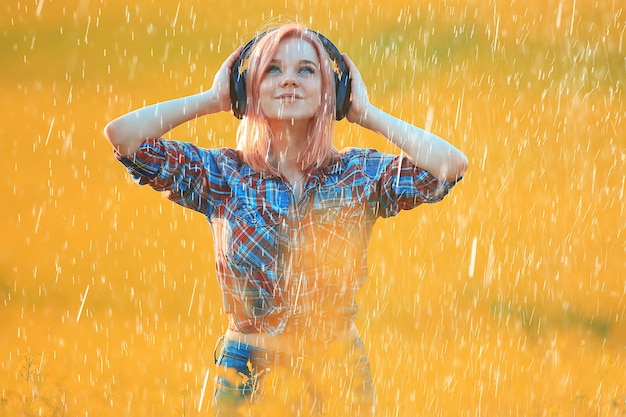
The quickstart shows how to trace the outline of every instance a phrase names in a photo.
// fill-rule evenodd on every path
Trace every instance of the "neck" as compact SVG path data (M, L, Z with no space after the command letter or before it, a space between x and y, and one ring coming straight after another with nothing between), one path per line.
M301 123L289 121L279 121L271 124L272 140L272 149L275 161L276 161L279 171L287 171L291 172L295 171L302 172L302 167L301 154L304 150L306 144L308 129L308 123Z

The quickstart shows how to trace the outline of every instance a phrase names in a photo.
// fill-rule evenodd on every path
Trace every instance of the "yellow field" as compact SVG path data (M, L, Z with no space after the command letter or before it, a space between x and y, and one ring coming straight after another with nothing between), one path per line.
M467 153L471 166L466 176L446 200L378 223L370 249L371 279L362 294L359 323L372 361L382 416L626 416L626 119L626 10L622 2L581 0L515 1L324 0L133 2L117 0L11 0L0 8L0 112L0 185L4 197L0 209L0 406L1 416L207 416L213 388L213 347L226 325L214 273L210 228L203 217L173 205L155 192L132 184L101 134L105 122L134 107L207 89L223 58L268 22L285 18L304 22L332 39L356 61L369 87L371 100L383 109L436 132ZM230 114L207 117L174 130L172 137L208 146L233 146L237 120ZM337 126L336 146L371 146L395 152L383 139L341 121Z

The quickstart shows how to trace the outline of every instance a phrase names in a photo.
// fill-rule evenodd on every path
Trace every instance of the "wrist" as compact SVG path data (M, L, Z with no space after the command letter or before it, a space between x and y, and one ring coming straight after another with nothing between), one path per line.
M218 93L212 89L206 91L199 94L198 99L198 109L199 115L203 115L215 113L225 110L221 104Z
M377 122L380 118L380 109L369 103L363 110L360 114L358 119L356 122L361 126L368 129L378 131Z

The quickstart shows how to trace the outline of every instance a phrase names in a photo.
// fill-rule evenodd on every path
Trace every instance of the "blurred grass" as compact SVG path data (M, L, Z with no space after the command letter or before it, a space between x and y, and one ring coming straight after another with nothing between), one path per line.
M7 203L0 206L0 415L196 415L207 371L210 379L201 409L205 411L212 392L213 347L225 324L214 274L210 230L202 216L176 207L152 191L130 183L99 132L108 120L137 106L206 89L222 60L268 21L281 16L305 21L334 40L357 62L376 105L419 125L428 126L469 154L471 166L467 176L443 202L378 223L370 247L370 280L362 292L359 322L370 354L380 400L379 415L523 415L527 416L626 415L625 369L626 245L623 233L626 132L623 93L626 71L623 35L626 15L618 2L564 1L528 2L425 2L268 1L262 11L257 2L243 0L235 10L217 2L134 3L117 0L104 2L9 2L0 14L0 109L6 121L0 125L0 181ZM177 128L170 136L208 146L233 146L236 121L230 114L210 116ZM396 151L378 137L342 122L337 125L337 146L371 146Z

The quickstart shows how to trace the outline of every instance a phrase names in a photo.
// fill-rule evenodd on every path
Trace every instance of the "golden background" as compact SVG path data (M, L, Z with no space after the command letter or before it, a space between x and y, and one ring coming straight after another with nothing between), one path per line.
M469 155L471 169L445 200L378 223L370 247L370 281L361 293L359 322L371 360L383 416L626 416L626 249L625 224L626 130L624 92L626 77L626 11L620 1L561 0L537 1L316 0L232 1L11 0L0 7L0 185L0 416L186 416L207 414L213 388L213 347L226 326L214 273L210 229L204 217L173 205L153 190L133 185L100 132L107 121L133 108L209 88L216 70L231 51L271 21L298 20L325 34L353 58L368 84L371 100L387 111L443 136ZM227 113L200 119L174 130L170 137L209 146L233 146L237 120ZM343 121L337 124L336 146L369 146L395 152L383 139Z

